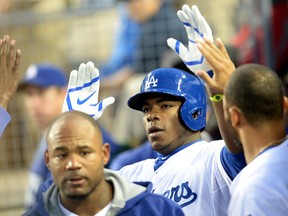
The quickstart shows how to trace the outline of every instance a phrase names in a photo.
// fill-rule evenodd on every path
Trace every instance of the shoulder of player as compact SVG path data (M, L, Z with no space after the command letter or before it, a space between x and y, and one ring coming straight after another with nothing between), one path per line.
M222 151L221 150L225 145L224 141L222 140L220 140L208 142L204 140L199 141L187 147L187 149L189 151L183 151L192 153L193 152L198 154L199 153L204 152L207 156L209 153L209 152L213 153L217 151L218 148L218 151Z
M144 171L151 172L153 172L154 162L155 159L145 159L147 160L140 161L130 165L127 165L123 167L119 170L119 174L129 179L129 176L139 176L139 175L144 173Z

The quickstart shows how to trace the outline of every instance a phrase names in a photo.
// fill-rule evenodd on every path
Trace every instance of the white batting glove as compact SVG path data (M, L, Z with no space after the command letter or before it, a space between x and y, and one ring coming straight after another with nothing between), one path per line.
M109 97L98 103L99 88L100 84L99 70L94 67L94 63L89 61L87 64L81 63L78 70L79 71L75 70L71 71L69 80L68 87L64 103L62 108L62 112L70 111L71 110L75 110L83 112L88 114L96 120L102 116L103 112L107 107L115 102L115 97Z
M212 31L205 19L201 14L197 6L193 4L192 8L185 4L182 6L182 10L177 11L177 15L181 22L183 23L187 33L188 39L188 49L180 42L172 38L167 39L168 46L178 54L182 60L191 71L195 73L198 70L211 71L212 69L202 54L198 49L196 44L196 40L198 39L202 40L204 36L208 37L213 42L213 38Z

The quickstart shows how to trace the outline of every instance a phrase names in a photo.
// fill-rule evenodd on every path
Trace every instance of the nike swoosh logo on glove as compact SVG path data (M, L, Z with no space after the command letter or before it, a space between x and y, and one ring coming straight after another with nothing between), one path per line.
M95 93L97 91L94 91L94 92L89 95L89 96L82 100L81 101L79 97L78 96L77 103L79 105L81 105L91 98Z

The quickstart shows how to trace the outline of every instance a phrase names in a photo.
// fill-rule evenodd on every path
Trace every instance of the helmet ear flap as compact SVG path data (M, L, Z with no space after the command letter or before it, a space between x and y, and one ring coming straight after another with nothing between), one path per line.
M193 113L192 114L192 118L195 120L197 120L200 115L201 114L199 110L198 110Z
M193 108L184 102L180 110L180 114L181 118L185 124L188 128L194 131L201 131L205 128L206 124L206 110L201 107L195 107ZM205 109L205 106L204 107Z

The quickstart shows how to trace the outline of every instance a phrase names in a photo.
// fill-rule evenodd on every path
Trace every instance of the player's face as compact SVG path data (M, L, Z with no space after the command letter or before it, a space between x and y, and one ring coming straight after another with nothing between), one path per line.
M25 87L25 94L26 92L25 103L27 108L27 112L28 112L32 120L38 128L44 129L61 113L63 101L66 94L62 93L66 91L55 87L42 88L35 86L30 85Z
M158 152L165 155L170 153L177 148L189 142L191 137L191 132L184 127L182 125L179 120L179 110L181 106L182 102L180 101L170 100L166 98L159 97L157 98L148 98L145 102L142 108L144 125L146 130L146 134L151 144L153 149Z
M61 201L75 199L79 200L95 196L105 181L103 168L109 159L109 148L108 144L102 145L102 140L98 137L102 135L97 134L91 125L83 124L80 120L78 124L68 123L71 125L60 128L53 131L53 137L49 136L48 145L48 151L45 152L45 157L46 163L52 174L55 183L60 190Z

